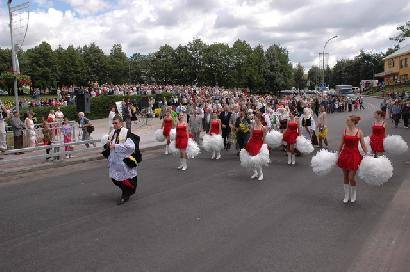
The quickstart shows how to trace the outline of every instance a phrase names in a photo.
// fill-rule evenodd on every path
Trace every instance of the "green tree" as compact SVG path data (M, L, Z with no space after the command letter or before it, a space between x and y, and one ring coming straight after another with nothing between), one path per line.
M304 68L299 62L295 68L293 68L293 80L296 88L300 90L304 89L304 88L306 84L304 77Z
M265 75L268 68L264 53L263 46L259 45L253 49L248 59L245 71L245 75L246 81L244 87L248 87L252 90L263 90L265 87Z
M6 71L10 71L11 69L11 50L9 49L1 49L0 47L0 73Z
M124 83L130 80L130 71L129 62L127 57L125 53L123 52L121 44L114 44L110 52L108 59L109 78L112 83L115 84L119 84Z
M389 39L395 41L398 43L399 43L403 42L406 38L410 37L410 21L407 21L404 25L398 26L397 29L399 32L399 34Z
M182 84L191 84L195 81L196 77L194 70L193 71L194 65L194 59L192 55L190 53L187 46L185 46L179 45L175 50L175 60L176 68L174 77L175 81L175 83Z
M205 50L206 50L208 46L200 39L196 39L189 43L187 47L189 52L193 59L192 70L194 77L195 78L193 83L196 84L201 84L201 85L205 83L205 63L204 58Z
M318 66L313 66L309 69L308 73L308 77L309 85L308 87L311 89L313 89L320 84L321 72Z
M57 60L58 66L58 84L62 86L69 86L74 85L79 86L83 86L87 83L84 76L85 64L83 58L81 54L81 48L76 49L71 44L66 50L60 46L55 52Z
M105 83L109 81L109 73L108 58L100 48L94 43L83 46L81 51L85 66L85 70L84 77L85 81L90 82L88 83L94 82Z
M265 76L266 82L266 88L270 91L272 91L276 93L282 90L290 87L290 83L292 75L292 66L289 61L288 54L287 50L275 44L271 46L267 49L265 54L267 62L268 68Z
M230 87L231 80L232 76L231 72L232 72L233 65L230 59L230 47L226 44L218 43L214 43L206 48L204 54L205 69L204 78L205 79L204 83L207 85L216 85L221 86Z
M174 50L171 46L166 44L166 45L160 47L158 51L153 54L151 62L151 74L156 81L161 84L165 84L174 83L175 79L175 75L177 71L176 60L176 55Z
M56 88L58 80L58 68L56 56L50 45L46 42L42 42L41 44L31 49L29 49L22 55L22 59L20 61L20 70L21 72L30 76L32 81L33 87L46 88Z

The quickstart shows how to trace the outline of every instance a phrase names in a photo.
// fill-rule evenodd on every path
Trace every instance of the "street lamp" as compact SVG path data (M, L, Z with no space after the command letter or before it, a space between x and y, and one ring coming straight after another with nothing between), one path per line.
M324 45L323 49L322 58L322 62L323 60L322 65L323 63L322 69L323 67L322 72L322 84L324 88L324 82L325 84L324 80L325 70L325 49L328 43L332 40L338 38L338 35L336 35L328 39Z

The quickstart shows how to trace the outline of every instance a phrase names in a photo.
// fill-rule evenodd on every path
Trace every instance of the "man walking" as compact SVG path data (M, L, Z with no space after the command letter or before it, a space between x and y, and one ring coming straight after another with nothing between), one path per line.
M200 138L200 134L202 130L202 127L203 119L201 116L201 112L200 108L196 108L193 112L193 117L192 115L189 121L190 130L193 135L195 141L199 144Z
M224 140L224 146L225 150L229 150L230 148L230 140L231 126L230 128L231 121L231 117L232 113L231 113L228 105L225 105L224 110L220 115L219 118L221 120L222 130L222 136Z

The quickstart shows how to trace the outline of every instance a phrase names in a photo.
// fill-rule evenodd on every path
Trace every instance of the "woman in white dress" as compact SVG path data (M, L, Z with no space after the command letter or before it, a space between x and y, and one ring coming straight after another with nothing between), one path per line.
M25 121L25 125L27 132L28 138L29 142L28 140L29 147L35 147L36 145L36 135L34 123L32 117L33 119L33 117L32 113L28 113L26 118Z

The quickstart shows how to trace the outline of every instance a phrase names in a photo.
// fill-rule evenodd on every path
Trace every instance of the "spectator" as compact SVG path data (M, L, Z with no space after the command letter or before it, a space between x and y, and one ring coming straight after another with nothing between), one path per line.
M87 141L90 140L90 135L92 131L91 127L93 126L90 123L89 119L86 118L84 113L83 112L79 112L78 114L79 120L79 128L80 128L82 132L82 136L81 140L83 141ZM89 148L89 143L85 143L86 147Z
M405 105L403 107L402 111L402 115L404 123L404 128L408 128L409 126L408 121L409 123L410 113L410 100L408 101L407 101Z
M15 110L14 112L13 110L13 116L11 120L11 124L14 136L14 149L19 149L23 148L23 136L24 124L20 119L19 113ZM22 152L18 152L17 155L22 154L24 153Z
M399 102L399 100L395 100L395 102L392 106L391 108L392 118L393 119L395 124L395 128L397 128L400 120L401 112L401 106Z

